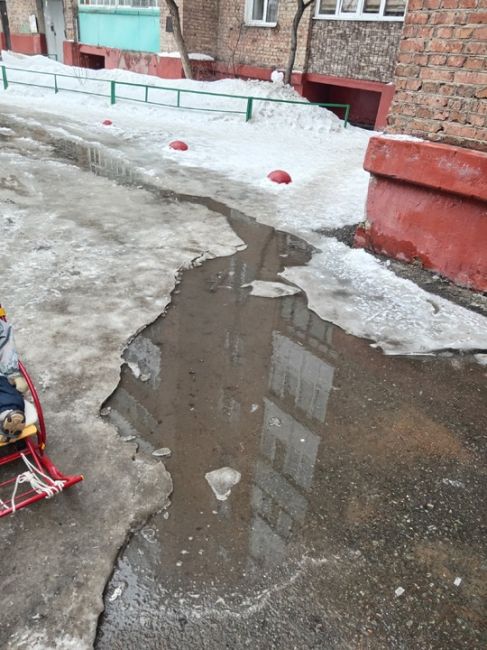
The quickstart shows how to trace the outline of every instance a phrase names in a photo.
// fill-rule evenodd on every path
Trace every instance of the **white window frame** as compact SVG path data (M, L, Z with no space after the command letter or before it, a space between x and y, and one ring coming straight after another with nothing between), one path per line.
M245 24L249 26L268 27L277 27L277 21L271 22L264 20L256 20L252 18L254 0L246 0L245 9ZM264 0L264 6L263 15L265 16L267 13L267 9L269 0ZM278 1L278 10L279 8L279 0Z
M363 8L365 0L358 0L357 5L357 10L354 12L341 12L342 0L336 0L336 5L335 14L319 14L320 4L320 0L316 0L314 19L321 20L336 20L367 21L380 21L395 22L404 21L404 17L407 9L407 3L406 1L405 11L402 16L390 16L384 15L386 0L381 0L380 7L378 13L363 13Z

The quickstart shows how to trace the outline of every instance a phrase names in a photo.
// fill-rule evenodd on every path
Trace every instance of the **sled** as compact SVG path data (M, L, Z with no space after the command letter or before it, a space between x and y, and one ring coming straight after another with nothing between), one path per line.
M24 399L25 409L26 425L22 432L13 439L0 443L0 518L12 514L23 508L43 499L51 497L79 482L84 479L82 475L67 476L61 473L50 459L45 452L46 446L46 429L43 413L38 394L32 381L23 364L19 361L19 369L25 379L33 402ZM0 305L0 318L6 321L6 312Z

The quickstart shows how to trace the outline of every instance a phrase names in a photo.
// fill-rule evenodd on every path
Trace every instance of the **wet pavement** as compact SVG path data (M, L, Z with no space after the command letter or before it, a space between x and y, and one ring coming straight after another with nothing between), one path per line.
M183 274L166 314L144 329L129 346L120 384L103 411L127 442L145 453L169 446L173 456L164 460L175 485L170 509L151 518L130 540L120 556L105 594L105 612L100 620L96 648L301 648L483 648L487 640L483 626L486 590L485 523L485 464L481 457L487 421L485 406L486 369L466 357L390 358L309 312L304 295L275 299L254 297L242 286L256 279L275 281L283 265L304 264L311 253L302 241L258 224L233 211L228 221L249 247L231 257L212 260ZM225 465L243 474L226 502L217 501L203 475Z
M170 193L145 185L133 167L106 155L98 147L31 132L47 149L34 148L31 156L54 156L126 185L136 185L176 204L196 203L225 216L247 248L230 257L209 260L182 275L166 314L142 330L126 350L120 385L104 406L107 420L118 428L120 453L136 460L166 446L173 454L164 461L175 485L170 508L148 519L140 531L129 536L105 591L105 611L99 622L96 646L99 650L125 648L294 648L298 649L399 648L484 648L487 643L484 624L486 587L485 494L486 368L476 364L470 355L448 355L420 358L386 357L365 340L353 338L308 310L304 295L275 299L255 297L243 286L255 280L274 281L284 266L305 264L312 252L303 241L259 224L218 201ZM217 501L205 479L206 472L227 465L243 475L226 501ZM14 178L8 178L8 190L17 191Z

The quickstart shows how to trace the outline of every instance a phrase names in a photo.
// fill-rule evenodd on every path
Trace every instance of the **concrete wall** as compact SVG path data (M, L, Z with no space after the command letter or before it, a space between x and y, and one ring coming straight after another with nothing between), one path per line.
M392 82L403 22L340 21L334 20L313 20L311 28L310 49L310 56L307 71L334 76L377 81L387 83Z
M487 5L485 0L409 0L408 8L396 71L396 93L389 118L389 132L406 133L431 140L487 151Z

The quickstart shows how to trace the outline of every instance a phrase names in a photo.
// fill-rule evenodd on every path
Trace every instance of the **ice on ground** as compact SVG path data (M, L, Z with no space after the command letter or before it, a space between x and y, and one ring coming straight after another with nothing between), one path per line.
M311 309L324 319L333 322L355 336L371 339L387 354L423 354L444 349L472 350L485 348L487 343L487 318L425 291L410 281L398 277L378 260L364 250L351 248L333 239L323 237L319 243L320 250L305 267L292 267L285 270L282 274L286 279L305 289Z
M290 285L279 282L263 281L256 280L251 283L242 285L243 288L251 287L250 295L261 297L275 298L293 295L297 294L301 291L298 287L294 287Z
M170 457L172 453L171 451L172 450L167 447L163 447L152 452L152 455L156 457Z
M225 467L211 471L205 474L205 478L210 486L215 495L218 500L223 501L227 499L231 492L231 489L241 480L241 473L234 469L229 467Z
M141 375L142 374L139 366L136 362L128 361L127 364L132 373L134 377L134 378L139 379Z

